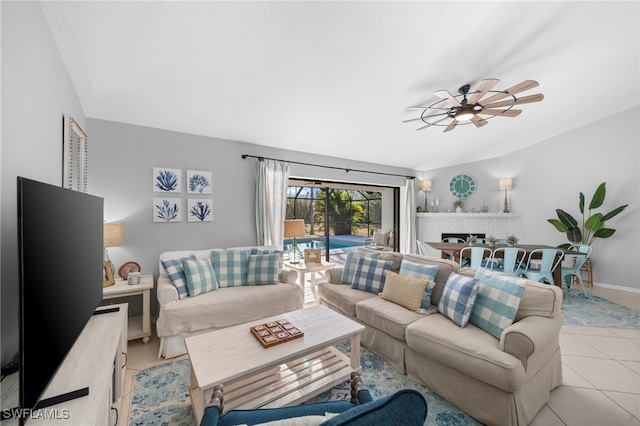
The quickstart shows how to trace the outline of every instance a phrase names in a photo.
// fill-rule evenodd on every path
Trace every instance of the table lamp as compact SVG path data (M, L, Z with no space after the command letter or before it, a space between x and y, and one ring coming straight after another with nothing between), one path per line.
M430 179L420 180L420 191L424 191L425 195L424 200L424 207L422 211L424 212L428 212L427 192L431 189L432 185L432 181Z
M111 222L113 223L105 223L103 230L103 241L104 251L103 262L106 262L111 271L111 277L115 276L115 267L111 262L109 258L107 248L121 246L123 241L123 232L121 223ZM106 286L114 284L113 278L110 278L109 283L105 283L102 285Z
M301 255L299 248L297 247L296 238L305 237L305 227L303 219L293 219L289 220L284 220L284 238L293 238L293 243L291 249L292 254L293 252L293 260L290 259L290 263L295 264L300 263L300 261L296 259L296 252Z
M507 190L512 188L513 185L512 178L500 178L499 181L499 189L502 190L504 189L505 193L504 204L503 212L505 213L509 213L507 195Z

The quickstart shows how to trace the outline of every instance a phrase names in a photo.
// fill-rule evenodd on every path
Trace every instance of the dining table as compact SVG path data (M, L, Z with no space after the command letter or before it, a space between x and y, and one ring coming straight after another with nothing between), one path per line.
M441 250L443 260L452 257L455 262L460 263L460 251L466 247L470 247L469 243L430 242L424 242L435 250ZM532 251L540 249L553 249L560 250L566 255L576 254L578 255L582 253L574 250L562 249L553 246L537 244L516 244L513 247L524 249L526 253L525 256L525 262ZM552 271L554 283L556 286L561 287L562 283L562 275L561 266L560 264ZM474 243L473 246L486 248L490 250L494 250L497 248L512 247L507 244L497 244L491 245L484 243ZM501 257L502 252L498 252L498 257ZM534 256L534 259L540 257ZM556 261L558 256L557 254Z

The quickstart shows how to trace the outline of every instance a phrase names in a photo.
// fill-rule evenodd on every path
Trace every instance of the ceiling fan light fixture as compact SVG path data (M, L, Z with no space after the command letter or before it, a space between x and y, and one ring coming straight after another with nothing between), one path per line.
M467 121L471 120L474 116L475 114L471 111L467 110L463 110L456 114L455 119L458 121Z

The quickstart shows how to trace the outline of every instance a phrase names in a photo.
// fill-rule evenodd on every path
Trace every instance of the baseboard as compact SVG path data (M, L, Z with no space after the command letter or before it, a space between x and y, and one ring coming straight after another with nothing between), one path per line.
M608 284L604 283L594 282L594 287L600 287L605 288L622 291L633 293L640 293L640 288L633 288L624 286Z

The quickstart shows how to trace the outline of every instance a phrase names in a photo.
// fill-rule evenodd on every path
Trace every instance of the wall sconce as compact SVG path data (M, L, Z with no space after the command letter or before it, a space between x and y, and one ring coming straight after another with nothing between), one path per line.
M425 179L420 181L420 190L424 192L425 194L424 201L424 205L423 212L428 212L427 192L431 190L432 185L432 181L429 179Z
M508 178L504 177L506 178L500 178L499 181L499 189L502 190L504 189L505 193L504 204L503 212L505 213L509 213L507 195L507 190L512 189L513 185L512 178Z

